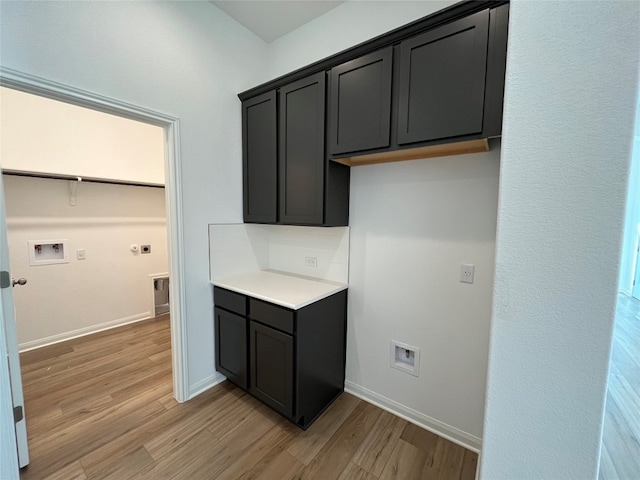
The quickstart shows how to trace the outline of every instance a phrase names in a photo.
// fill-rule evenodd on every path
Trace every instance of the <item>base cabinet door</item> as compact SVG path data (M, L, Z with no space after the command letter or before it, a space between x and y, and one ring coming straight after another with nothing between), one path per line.
M292 336L250 320L250 353L251 379L249 392L275 410L289 418L293 416L293 340Z
M248 385L247 350L247 320L245 317L232 313L220 308L215 307L215 322L216 356L215 361L216 365L216 369L222 373L231 381L242 388L247 389Z

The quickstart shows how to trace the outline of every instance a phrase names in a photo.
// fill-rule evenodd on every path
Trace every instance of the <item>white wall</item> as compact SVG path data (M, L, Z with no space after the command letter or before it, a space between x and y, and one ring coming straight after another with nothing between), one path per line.
M59 174L160 185L164 185L164 135L163 128L2 87L0 91L0 122L2 126L0 147L1 169L23 172Z
M621 257L619 287L620 291L628 295L632 295L636 263L637 258L636 254L638 246L638 240L640 233L638 226L640 223L640 93L639 96L639 102L636 109L635 129L631 165L628 183L628 191L626 205L622 254Z
M210 274L212 280L263 270L272 270L343 283L349 283L349 227L319 227L242 224L209 225L210 257ZM308 256L316 259L316 267L307 266L305 261Z
M487 153L352 168L351 192L351 245L347 371L348 387L386 404L394 401L410 411L403 412L427 426L475 448L479 447L481 439L494 256L500 144ZM420 378L416 378L390 368L388 350L391 339L421 348ZM461 263L475 264L475 279L472 285L458 282Z
M597 474L607 374L617 290L618 267L638 83L640 32L640 2L519 2L512 2L504 118L495 280L489 372L481 473L483 479L596 479Z
M192 395L210 385L214 378L212 294L209 285L207 224L240 222L242 218L241 177L241 113L237 93L266 80L266 45L208 2L48 2L38 3L2 1L0 5L0 41L3 47L0 62L3 66L93 92L180 118L183 213L187 324L186 339L188 354L186 378Z
M347 372L347 386L349 390L473 448L479 448L481 442L494 258L500 146L496 141L490 153L357 167L351 169L350 213L351 239ZM445 7L454 2L375 2L375 8L365 2L348 2L272 44L272 75L279 75L344 49ZM416 378L390 367L389 344L392 339L421 348L420 377ZM471 285L459 283L459 270L462 263L476 264L475 284Z
M522 2L512 4L503 165L488 403L484 435L483 478L595 478L612 320L628 158L638 66L638 2ZM433 3L417 2L396 9L373 3L382 14L377 22L366 16L363 2L348 2L329 13L346 18L345 23L315 24L273 44L273 67L267 72L266 46L208 3L74 2L0 2L2 65L181 117L186 254L189 362L189 380L193 389L206 385L213 370L211 295L208 280L206 224L241 221L240 110L235 93L400 24L392 25L405 9L438 9ZM352 229L352 249L356 249L357 214ZM490 177L496 166L487 167L484 173ZM356 339L368 342L365 332ZM403 386L414 392L409 380Z
M164 189L159 188L87 183L78 185L77 206L69 206L68 181L4 175L7 216L7 229L13 277L27 277L28 284L14 290L19 345L22 350L38 346L153 316L153 283L149 275L168 271L167 237ZM30 266L28 240L67 239L68 263ZM151 253L143 255L129 250L131 244L151 244ZM86 260L77 260L76 249L85 249Z
M270 62L268 66L269 79L275 78L356 45L456 3L456 0L429 0L425 1L385 0L367 0L363 1L347 1L323 15L269 44Z

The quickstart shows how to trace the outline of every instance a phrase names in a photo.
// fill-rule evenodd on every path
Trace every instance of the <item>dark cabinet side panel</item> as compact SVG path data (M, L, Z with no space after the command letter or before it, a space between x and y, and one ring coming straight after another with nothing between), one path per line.
M398 127L398 144L404 144L481 133L483 124L483 112L489 17L489 11L485 10L404 41L401 45L401 62Z
M215 363L216 369L222 373L232 382L244 389L248 388L247 350L248 330L246 318L227 311L215 306L215 324L216 350Z
M300 309L297 313L297 367L296 396L297 400L295 420L302 428L307 428L344 389L346 348L347 291L345 290Z
M331 88L329 129L331 138L331 154L338 154L389 146L392 74L392 46L385 49L346 63L332 69L330 73Z
M325 110L325 72L320 73L283 87L280 91L280 142L279 161L280 223L320 225L323 223Z
M243 213L245 222L270 223L275 223L277 218L277 112L276 91L272 91L243 102L242 108L243 126Z
M250 393L278 412L284 415L288 418L292 418L293 408L293 337L250 320L250 338L251 380Z
M490 10L490 23L486 79L485 105L483 131L483 137L493 137L501 135L503 111L503 103L506 67L509 8L509 3Z

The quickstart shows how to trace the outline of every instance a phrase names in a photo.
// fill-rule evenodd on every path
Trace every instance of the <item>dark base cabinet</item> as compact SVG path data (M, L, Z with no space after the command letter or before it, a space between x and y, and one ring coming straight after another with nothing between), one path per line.
M247 322L246 318L217 307L215 309L215 334L217 339L225 339L225 342L218 342L216 346L216 369L222 373L231 381L246 390L248 385L247 350L246 342L247 334Z
M292 310L260 300L235 293L218 287L214 287L216 346L216 369L225 375L229 380L247 391L255 397L305 430L344 390L346 347L346 320L347 290L342 291L297 310Z

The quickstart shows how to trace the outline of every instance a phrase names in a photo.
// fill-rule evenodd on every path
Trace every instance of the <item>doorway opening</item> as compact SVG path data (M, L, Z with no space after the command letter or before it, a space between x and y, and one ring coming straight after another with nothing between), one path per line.
M634 139L632 148L620 270L619 289L615 315L612 349L610 361L600 459L599 480L606 480L612 478L632 478L640 469L640 447L635 439L640 438L640 425L637 421L637 409L640 390L637 380L640 376L640 298L640 257L638 253L640 245L640 98L637 106Z
M178 403L188 400L188 390L186 370L186 352L185 343L186 325L184 272L181 188L180 182L181 166L179 151L179 119L174 117L96 94L57 83L2 67L0 71L0 85L4 87L132 120L159 127L163 129L166 219L168 235L168 273L171 278L170 286L171 340L173 383L173 394ZM150 278L149 285L154 285Z

